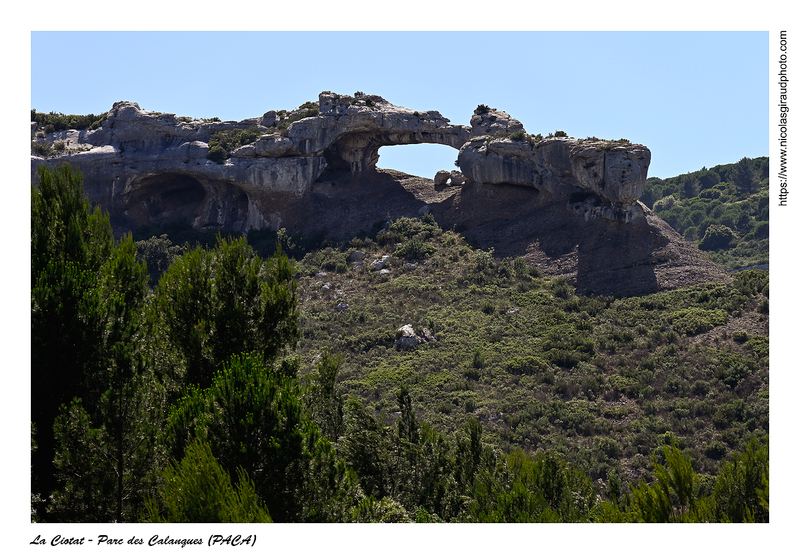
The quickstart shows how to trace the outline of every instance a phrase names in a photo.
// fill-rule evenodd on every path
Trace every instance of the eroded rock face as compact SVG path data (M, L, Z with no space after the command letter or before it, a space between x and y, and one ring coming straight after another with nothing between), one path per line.
M111 213L115 228L124 229L182 218L198 229L223 227L243 231L286 224L287 204L306 201L314 186L321 190L375 174L381 146L425 143L446 144L458 150L459 171L440 172L433 184L519 185L554 194L572 194L571 209L587 218L602 217L627 223L643 216L638 201L643 191L651 154L646 147L622 142L560 138L537 140L526 134L523 124L506 113L483 106L475 110L469 127L452 124L437 111L417 111L393 105L378 95L340 95L325 90L316 104L308 102L293 112L267 111L262 117L236 122L209 121L145 111L133 102L116 102L99 130L53 133L44 140L68 142L63 154L47 160L32 156L32 179L39 164L69 162L83 172L87 194ZM260 134L258 140L230 151L223 164L208 159L210 139L217 133L239 130Z
M650 150L643 146L606 141L565 138L552 138L533 143L526 140L513 140L507 137L480 136L472 139L462 147L458 155L459 166L469 180L483 184L511 184L531 187L553 193L562 192L588 192L597 196L600 201L619 208L628 208L636 205L643 192L650 160Z
M186 220L196 229L226 228L237 231L284 227L291 234L325 233L330 238L347 239L372 228L375 221L431 214L443 228L456 228L467 237L505 257L523 257L549 275L565 275L579 292L602 294L641 294L729 277L640 203L651 155L646 147L621 141L553 137L544 139L528 135L519 121L498 110L476 110L469 126L453 125L437 111L419 112L390 104L381 97L359 94L351 96L322 92L316 105L309 103L292 112L267 111L263 116L236 122L209 121L148 112L131 102L116 102L101 127L93 131L68 131L49 134L40 141L67 143L63 153L46 159L32 156L32 178L35 182L37 166L69 162L83 173L86 194L110 213L115 232L133 231L142 225ZM447 144L457 150L459 171L441 171L436 181L376 167L380 146L417 143ZM254 129L259 139L231 151L221 164L209 159L209 141L216 132ZM365 267L370 260L353 258L354 267ZM390 272L387 259L377 271Z
M111 212L115 227L122 228L182 217L198 229L225 227L242 231L280 225L283 219L280 204L305 198L316 181L330 182L338 177L375 172L379 147L390 145L427 143L446 144L458 150L468 139L470 128L451 124L437 111L418 112L392 105L379 96L359 95L355 97L324 92L319 95L318 110L306 105L292 113L266 112L262 117L236 122L208 121L146 111L133 102L116 102L100 129L54 133L44 139L50 142L69 141L64 154L46 160L32 155L32 179L36 180L36 167L41 164L71 163L83 172L86 190L90 197ZM263 134L255 142L233 149L223 164L208 160L208 141L219 131L254 130ZM182 195L186 197L185 205L178 209L174 205Z

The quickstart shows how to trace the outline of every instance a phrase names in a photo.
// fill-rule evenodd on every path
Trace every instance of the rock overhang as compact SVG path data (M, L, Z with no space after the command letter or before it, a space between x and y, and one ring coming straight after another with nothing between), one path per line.
M483 185L513 184L561 195L585 190L595 195L594 206L603 205L604 209L583 211L591 214L628 213L636 213L650 161L650 151L646 147L623 142L555 137L545 139L528 135L520 122L504 112L481 106L472 114L469 126L454 125L437 110L418 111L392 104L380 96L357 93L352 96L323 91L316 103L310 102L291 112L267 112L261 117L235 122L192 118L142 110L136 102L116 101L99 129L55 134L44 140L67 140L70 146L64 153L48 160L32 156L32 178L37 165L67 161L83 170L94 198L110 210L128 210L143 175L188 176L204 184L209 202L221 202L223 197L213 192L215 186L228 191L232 186L242 191L249 204L245 221L208 220L198 213L191 221L197 228L217 225L237 228L262 225L271 218L262 213L277 195L302 200L317 181L376 172L380 147L409 144L443 144L458 150L458 165L463 175L458 182L471 182ZM212 137L246 130L259 135L256 140L232 149L221 164L208 159ZM205 207L201 212L225 212Z
M722 272L639 202L650 161L650 149L627 141L533 136L508 114L479 106L468 126L453 125L437 111L417 111L393 105L378 96L358 94L351 96L322 92L318 101L289 112L273 112L234 123L147 112L131 101L116 103L98 130L56 132L33 140L70 143L50 159L32 155L32 180L36 180L37 166L69 162L84 174L84 187L90 199L109 211L116 233L131 231L144 222L155 224L170 218L186 219L195 229L227 228L236 231L285 227L290 234L329 232L329 238L347 239L370 229L375 221L430 212L443 227L458 229L472 240L496 249L498 256L524 257L547 273L565 275L580 289L605 294L637 294L725 278ZM418 143L446 144L458 150L459 171L447 171L435 181L375 167L380 146ZM208 158L213 137L241 132L256 134L252 142L229 149L219 163Z

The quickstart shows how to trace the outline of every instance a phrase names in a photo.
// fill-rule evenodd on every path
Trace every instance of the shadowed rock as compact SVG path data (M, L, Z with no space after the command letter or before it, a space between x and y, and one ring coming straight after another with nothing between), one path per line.
M505 113L479 105L468 126L453 125L437 111L418 111L396 106L376 95L340 95L325 91L316 103L308 103L293 111L268 111L261 117L235 122L210 121L144 111L134 102L116 102L100 128L93 131L66 131L45 135L44 142L65 141L64 151L47 159L32 155L32 181L39 165L69 162L83 173L85 190L90 199L109 211L117 234L147 225L186 220L196 229L226 228L237 231L286 228L292 234L326 233L331 238L349 238L371 228L374 222L431 212L443 228L455 228L502 256L524 257L550 274L565 274L580 291L607 294L639 294L688 284L727 279L726 275L638 201L644 190L650 158L649 148L624 141L554 137L544 139L528 135L520 122ZM444 175L437 181L377 168L381 146L422 143L444 144L458 150L459 171ZM242 131L255 134L257 140L230 150L220 164L208 158L212 136Z

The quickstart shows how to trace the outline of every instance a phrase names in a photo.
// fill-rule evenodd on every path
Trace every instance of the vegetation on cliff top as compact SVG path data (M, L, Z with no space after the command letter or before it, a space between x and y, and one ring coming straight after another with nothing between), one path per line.
M45 133L49 133L71 129L80 130L93 130L99 127L109 114L105 113L98 115L93 114L83 115L68 115L61 113L52 112L45 114L32 109L31 112L31 122L37 123L39 128Z

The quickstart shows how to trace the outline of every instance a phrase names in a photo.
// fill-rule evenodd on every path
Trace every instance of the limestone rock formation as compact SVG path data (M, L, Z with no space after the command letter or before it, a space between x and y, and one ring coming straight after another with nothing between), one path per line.
M454 125L437 111L417 111L394 105L377 95L341 95L326 91L294 111L266 111L262 116L239 121L204 120L146 111L133 102L115 102L100 128L90 131L67 131L45 134L31 126L37 142L65 142L64 150L46 158L31 154L32 181L36 180L37 166L69 162L83 173L87 196L110 212L114 231L121 233L146 225L185 220L196 229L226 228L237 231L285 228L291 234L326 233L328 237L347 239L370 229L376 221L431 213L442 227L455 228L502 256L522 256L548 273L567 275L579 290L605 294L636 294L728 277L640 203L651 155L647 147L622 141L532 136L510 114L481 105L475 110L469 126ZM382 146L420 143L445 144L457 150L459 171L441 171L435 181L376 167ZM210 146L225 138L247 134L251 139L224 152Z
M355 97L322 92L317 105L290 113L266 112L262 117L236 122L212 122L145 111L133 102L116 102L100 129L54 133L44 139L49 142L68 141L69 146L61 156L46 160L32 155L32 177L35 181L37 164L68 162L83 171L87 193L112 213L116 227L135 227L158 220L186 218L197 229L225 227L240 231L280 226L283 218L273 207L277 198L303 198L315 182L331 181L341 176L374 171L380 146L401 144L434 143L460 148L469 137L469 127L453 125L437 111L418 112L392 105L379 96L360 95ZM208 160L208 142L217 133L252 129L262 135L255 142L234 149L223 164Z
M434 182L462 185L467 181L484 184L514 184L552 192L590 191L593 204L582 212L627 221L643 215L636 202L642 193L651 154L646 147L609 141L556 138L533 142L519 121L504 112L481 106L473 114L470 127L453 125L437 111L420 112L392 105L379 96L358 93L355 97L327 92L320 93L318 103L306 103L293 113L268 111L261 117L238 122L208 121L144 111L134 102L115 102L101 129L56 133L44 140L66 140L71 147L53 161L34 157L34 164L68 161L84 172L88 195L114 213L117 226L133 227L159 220L185 218L196 228L228 227L237 230L280 226L284 218L273 206L277 197L304 198L316 183L330 183L375 171L381 146L426 143L445 144L457 149L460 172L439 171ZM230 151L223 164L209 160L209 140L221 133L238 131L255 131L260 138Z
M519 129L515 134L509 135L505 133L474 136L459 150L458 163L466 178L481 184L509 184L531 187L553 193L575 193L576 202L583 202L590 196L594 208L604 204L606 209L592 211L593 215L618 220L629 221L643 217L643 207L637 202L643 193L650 160L650 150L641 145L633 145L626 141L605 141L597 139L549 138L537 141Z

